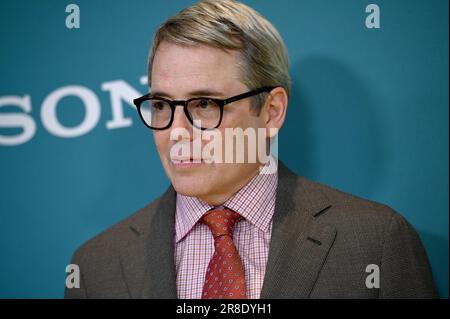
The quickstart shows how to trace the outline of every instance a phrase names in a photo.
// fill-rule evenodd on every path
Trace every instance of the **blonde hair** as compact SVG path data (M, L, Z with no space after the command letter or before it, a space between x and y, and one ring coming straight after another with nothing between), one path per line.
M182 45L196 45L200 44L212 46L220 49L239 50L241 59L238 63L241 73L241 80L250 90L265 86L280 86L284 88L289 96L291 84L289 73L289 61L286 47L279 33L271 23L252 8L242 3L231 0L204 0L184 9L170 18L160 26L154 36L152 47L150 51L148 67L148 82L151 87L151 70L156 51L161 42L165 41ZM260 95L255 97L257 105L262 105L264 98Z

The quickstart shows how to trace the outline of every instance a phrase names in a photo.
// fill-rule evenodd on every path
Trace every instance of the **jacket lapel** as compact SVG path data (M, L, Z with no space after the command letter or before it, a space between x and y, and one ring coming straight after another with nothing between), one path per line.
M269 254L265 277L260 298L308 298L336 235L336 230L331 226L319 223L315 217L332 206L321 191L310 186L304 178L298 177L279 161L279 178ZM176 193L171 185L157 203L154 214L144 214L150 220L143 222L136 221L130 228L135 233L137 238L129 244L120 257L124 275L131 298L177 298L175 265L174 256L174 224L176 205Z
M138 237L121 253L121 262L124 275L131 298L144 298L173 299L177 298L174 253L174 231L175 205L175 191L171 185L157 203L154 214L145 214L146 221L136 221L130 228Z
M273 221L272 234L265 277L260 298L308 298L335 238L336 232L334 227L319 223L316 218L320 214L332 206L321 191L312 187L306 179L298 177L279 161L279 177Z

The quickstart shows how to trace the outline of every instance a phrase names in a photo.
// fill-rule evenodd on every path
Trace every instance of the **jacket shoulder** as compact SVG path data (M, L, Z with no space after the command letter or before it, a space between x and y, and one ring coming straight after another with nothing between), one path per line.
M98 259L102 253L109 256L113 255L118 251L125 247L138 236L147 230L152 220L161 197L160 197L155 200L124 219L106 229L85 242L77 249L73 255L73 263L83 263L94 257Z
M323 201L328 203L328 209L316 218L321 223L333 226L336 232L332 250L328 253L327 260L322 271L322 275L313 294L317 296L358 298L362 296L384 298L437 298L438 294L434 285L431 269L425 249L416 230L403 216L387 205L350 194L322 184L310 181L301 177L297 177L297 185L302 185L301 190L309 189L311 193L322 194ZM368 265L379 267L380 281L380 290L368 290L365 283L368 275L367 269ZM335 287L353 287L344 291Z
M366 222L372 224L382 224L386 226L394 219L404 219L404 217L397 212L391 207L385 204L358 196L332 187L327 185L310 180L301 176L297 176L297 184L303 186L302 189L306 188L311 189L321 194L329 204L330 208L324 215L324 219L335 224L346 223L358 223L360 224Z

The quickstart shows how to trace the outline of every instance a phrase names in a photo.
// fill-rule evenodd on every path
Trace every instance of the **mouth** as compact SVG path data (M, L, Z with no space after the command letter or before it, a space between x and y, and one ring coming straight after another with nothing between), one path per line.
M183 158L171 158L170 161L171 165L172 165L177 168L190 168L197 167L206 163L201 159L187 158L181 159Z

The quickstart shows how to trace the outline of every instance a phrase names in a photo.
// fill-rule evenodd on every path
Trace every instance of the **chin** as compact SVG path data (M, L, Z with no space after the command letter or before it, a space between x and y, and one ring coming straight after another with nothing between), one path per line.
M176 176L171 179L171 182L176 192L182 195L194 197L199 197L203 195L203 194L207 194L209 189L210 189L209 185L206 185L208 181L204 181L200 178L193 176Z

